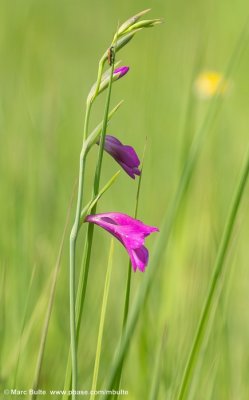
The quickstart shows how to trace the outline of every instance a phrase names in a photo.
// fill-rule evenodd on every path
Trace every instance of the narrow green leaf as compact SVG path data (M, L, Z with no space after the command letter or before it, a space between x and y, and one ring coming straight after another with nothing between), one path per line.
M32 271L31 277L29 283L28 289L27 291L24 309L20 333L18 353L16 365L13 382L13 387L16 387L17 380L19 369L20 357L22 352L23 338L24 330L27 320L28 311L28 307L30 300L31 290L33 285L34 277L36 273L36 271L37 265L34 265Z
M103 195L115 182L120 173L120 170L112 176L112 177L103 188L99 191L98 195L85 206L81 213L81 223L83 223L85 218L91 211Z
M205 328L209 318L211 308L212 308L219 280L224 268L224 263L226 255L232 234L236 218L246 184L249 172L249 151L248 153L245 165L242 171L238 186L235 192L231 207L220 243L214 267L213 274L210 285L200 318L199 322L193 342L193 344L187 361L182 380L177 398L177 400L181 400L185 398L190 378L194 369L205 333Z
M157 349L155 362L154 371L152 384L150 392L149 400L157 400L160 387L160 381L162 369L162 360L164 355L164 351L166 340L166 327L164 327L162 337Z
M98 139L103 127L103 122L105 121L102 121L92 132L87 138L84 144L84 146L86 149L86 153L89 151L93 144L95 144ZM113 116L119 108L122 105L123 101L120 101L111 111L108 115L108 123Z
M76 186L75 184L69 203L66 218L59 249L56 262L54 268L53 274L51 280L51 284L49 296L48 301L47 310L44 321L41 337L39 349L36 366L34 378L32 388L35 390L31 396L31 400L35 400L37 397L36 393L39 386L39 382L45 349L46 342L51 315L54 302L55 293L58 277L60 270L62 253L65 241L66 234L69 223L72 206L75 193Z
M117 68L120 63L120 61L119 61L115 63L102 74L100 82L98 82L98 80L95 82L90 90L89 95L88 93L87 103L92 103L98 95L99 94L106 89L107 89L110 83L110 81L116 80L118 78L112 75L115 68ZM96 92L97 90L97 94Z

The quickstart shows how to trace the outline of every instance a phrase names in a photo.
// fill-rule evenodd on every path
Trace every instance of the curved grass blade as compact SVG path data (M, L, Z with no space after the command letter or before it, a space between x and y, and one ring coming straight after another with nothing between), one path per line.
M34 277L36 273L36 271L37 265L34 265L31 276L27 292L25 304L24 309L23 318L21 327L19 344L17 360L16 365L13 382L13 387L17 387L16 386L19 368L20 359L22 347L23 337L24 330L27 319L28 309L28 307L30 299L31 290L33 285Z
M54 303L54 299L57 281L60 270L62 253L65 241L66 234L69 223L72 206L76 188L76 182L73 190L69 203L63 232L60 245L58 254L51 281L51 285L46 315L45 318L41 338L36 367L35 374L32 387L34 390L31 396L31 400L35 400L38 395L34 393L36 393L39 385L39 381L45 348L48 331L50 319L51 318L52 308Z
M90 213L99 200L103 195L115 182L120 173L120 169L118 172L113 175L113 176L107 183L99 192L98 195L85 206L81 213L81 223L84 222L84 219L86 215Z
M162 369L162 360L164 353L165 344L166 340L166 335L167 331L166 330L166 325L163 330L161 341L159 344L156 356L154 372L152 384L149 397L149 400L157 400L160 387L160 381Z
M213 274L208 292L203 308L198 325L194 340L184 372L178 395L176 396L177 400L181 400L185 398L190 378L195 366L197 358L204 336L207 323L209 318L211 307L212 307L220 277L224 268L224 263L228 248L231 238L236 218L243 194L246 185L249 172L249 151L248 153L245 165L242 171L238 186L235 192L231 207L220 243L214 267Z
M89 151L93 144L95 144L103 128L103 125L104 121L102 121L89 135L86 140L84 144L87 153ZM122 104L123 102L123 100L122 100L112 109L108 115L108 119L107 124L108 124L110 120Z

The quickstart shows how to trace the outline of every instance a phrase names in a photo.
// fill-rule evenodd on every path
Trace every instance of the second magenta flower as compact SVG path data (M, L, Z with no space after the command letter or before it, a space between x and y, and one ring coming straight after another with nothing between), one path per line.
M117 162L131 178L135 179L136 174L138 176L142 173L139 169L140 161L136 152L132 146L124 145L115 137L110 135L106 135L105 140L104 146L104 150L114 158Z

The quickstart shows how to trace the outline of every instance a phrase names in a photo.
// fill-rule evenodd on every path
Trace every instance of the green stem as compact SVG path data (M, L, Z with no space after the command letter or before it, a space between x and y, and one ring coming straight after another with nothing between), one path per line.
M103 55L99 62L98 73L97 78L96 89L93 99L94 102L94 100L97 96L99 91L102 75L104 66L106 59L105 55Z
M122 337L121 335L122 338L124 334L127 321L129 308L130 298L131 279L132 267L131 262L129 259L128 267L128 271L126 288L126 292L124 310L123 320L122 329ZM120 386L121 379L123 367L123 359L122 361L116 375L116 381L115 385L116 391L118 391ZM114 395L113 399L117 399L118 398L118 394Z
M93 102L87 102L86 107L86 112L84 125L83 136L83 144L85 143L87 136L89 122L90 114L92 103Z
M110 79L108 90L107 98L105 108L103 123L102 132L101 132L99 148L98 160L95 174L94 183L94 193L93 197L97 195L99 191L100 178L101 174L102 163L104 147L106 132L108 121L108 116L110 105L111 94L113 77L114 66L114 62L113 62L111 70Z
M129 305L130 296L131 278L132 266L131 268L131 263L129 260L128 267L128 273L127 278L126 293L125 302L124 311L123 320L122 331L122 335L123 333L125 328L128 315Z
M223 272L224 262L228 247L230 241L238 210L248 177L249 169L249 152L248 154L245 166L242 171L238 186L236 190L232 204L225 227L216 258L214 270L209 289L204 305L199 322L193 343L187 362L178 394L176 398L178 400L184 399L191 375L196 363L199 349L200 349L204 336L205 332L204 328L206 327L210 311L221 273Z
M102 304L101 311L98 336L97 343L96 354L94 368L93 377L90 400L94 400L95 398L95 393L97 386L98 375L100 360L100 356L101 352L103 335L105 318L106 314L107 303L109 291L111 274L112 267L113 253L114 243L112 239L111 241L110 251L109 254L108 265L106 275L104 291Z
M80 219L82 203L83 193L84 173L85 167L86 149L84 145L87 135L88 126L91 107L91 103L87 103L86 109L86 113L84 126L83 139L83 144L82 149L80 154L79 171L78 193L76 209L75 220L71 231L70 240L70 262L69 281L70 303L70 327L71 347L72 369L72 389L77 391L77 343L76 332L75 309L75 263L76 243L80 225ZM75 396L76 395L72 394L72 400L75 400Z

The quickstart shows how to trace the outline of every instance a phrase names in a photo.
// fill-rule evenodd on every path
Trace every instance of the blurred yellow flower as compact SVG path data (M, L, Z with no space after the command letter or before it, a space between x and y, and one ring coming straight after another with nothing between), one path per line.
M218 93L219 94L223 95L227 92L228 88L228 82L224 79L223 75L215 71L205 71L201 73L200 73L196 80L195 81L194 87L195 91L199 98L206 99L210 98Z

